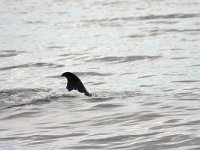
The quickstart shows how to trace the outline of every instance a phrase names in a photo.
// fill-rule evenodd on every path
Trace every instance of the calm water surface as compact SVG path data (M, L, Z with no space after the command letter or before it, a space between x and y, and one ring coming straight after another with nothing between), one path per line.
M9 0L0 0L0 7L0 108L0 149L9 150L21 150L32 149L36 150L55 149L118 149L159 150L163 149L190 150L200 150L200 36L200 2L196 0L128 0L124 1L108 0L42 0ZM89 98L75 92L68 93L65 88L67 80L59 76L66 71L76 72L93 96Z

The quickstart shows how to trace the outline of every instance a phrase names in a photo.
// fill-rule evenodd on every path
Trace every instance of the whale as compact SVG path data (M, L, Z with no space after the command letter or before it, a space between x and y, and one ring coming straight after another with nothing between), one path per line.
M85 96L87 96L91 97L92 95L93 94L89 93L82 82L74 73L70 72L65 72L61 74L61 77L66 77L68 81L67 84L66 88L69 92L73 90L76 90L80 92L80 93L84 93Z

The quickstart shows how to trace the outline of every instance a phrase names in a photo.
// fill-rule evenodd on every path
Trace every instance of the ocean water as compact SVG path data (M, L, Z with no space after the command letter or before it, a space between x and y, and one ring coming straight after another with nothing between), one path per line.
M200 2L196 0L127 0L123 1L111 0L27 0L0 0L0 118L0 150L24 150L28 149L41 150L61 149L72 150L88 149L151 150L162 150L166 149L183 150L200 150L200 13ZM67 71L74 72L82 81L93 97L87 97L75 91L69 92L65 89L67 80L59 75Z

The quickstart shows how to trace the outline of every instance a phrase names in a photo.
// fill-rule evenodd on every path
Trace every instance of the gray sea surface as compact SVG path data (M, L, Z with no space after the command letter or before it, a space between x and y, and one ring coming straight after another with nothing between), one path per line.
M162 150L166 149L179 150L200 150L200 1L195 0L77 0L0 0L0 136L0 150L55 150L59 149L68 150L94 149L145 150ZM74 72L82 81L93 97L87 97L75 91L69 92L65 89L67 80L59 75L67 71Z

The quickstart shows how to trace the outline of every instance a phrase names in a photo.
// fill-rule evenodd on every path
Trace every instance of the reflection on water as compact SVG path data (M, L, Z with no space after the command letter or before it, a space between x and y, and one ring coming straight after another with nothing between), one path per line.
M195 0L148 1L130 0L117 2L112 0L104 1L79 1L51 0L10 1L2 0L0 4L0 61L0 149L121 149L200 149L200 114L199 110L200 70L199 36L200 32L199 13L200 3ZM65 88L67 81L59 76L66 71L71 71L78 75L93 96L89 98L75 91L68 93Z

